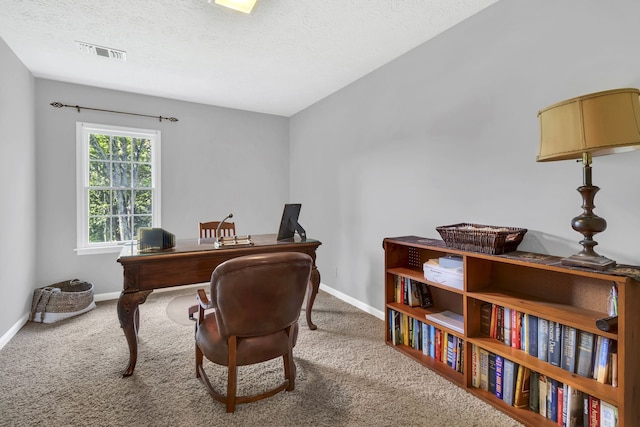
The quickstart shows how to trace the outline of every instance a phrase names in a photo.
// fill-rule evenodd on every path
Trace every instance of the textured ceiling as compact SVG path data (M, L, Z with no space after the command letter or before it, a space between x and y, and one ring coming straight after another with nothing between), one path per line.
M0 36L33 74L37 77L278 115L290 116L417 46L497 1L493 0L259 0L252 14L248 16L202 0L0 0ZM76 41L127 51L126 62L91 55L80 51Z

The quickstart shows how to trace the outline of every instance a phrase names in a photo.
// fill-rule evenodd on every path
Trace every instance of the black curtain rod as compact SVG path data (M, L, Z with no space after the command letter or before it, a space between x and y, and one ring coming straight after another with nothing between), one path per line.
M88 107L84 107L76 105L69 105L63 104L59 102L52 102L50 105L56 108L60 108L65 107L75 108L79 113L81 109L106 112L121 114L123 114L146 117L157 118L161 121L164 119L172 122L176 122L179 120L174 117L168 117L147 115L143 114L133 113L118 111L102 109Z

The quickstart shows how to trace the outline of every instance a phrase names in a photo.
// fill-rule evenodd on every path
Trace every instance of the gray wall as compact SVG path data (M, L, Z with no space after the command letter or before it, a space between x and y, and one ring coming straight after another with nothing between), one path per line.
M436 226L464 221L529 228L522 249L565 255L578 252L580 236L570 228L570 219L580 213L580 197L575 190L581 183L581 167L575 162L535 163L538 143L537 111L555 102L586 93L620 87L640 87L640 57L637 53L637 18L640 14L640 1L565 0L561 2L504 0L289 119L49 81L33 79L6 46L0 42L0 130L2 134L2 194L4 201L0 222L7 244L2 250L0 277L0 337L27 312L33 288L75 276L95 282L97 293L117 292L121 286L121 270L114 255L75 255L75 121L162 129L163 226L181 238L194 237L199 219L217 219L233 211L241 234L273 233L285 201L303 202L301 221L310 236L323 242L317 258L323 283L364 306L383 309L383 237L413 234L437 238ZM596 199L597 213L609 221L609 229L597 236L599 252L623 263L640 264L640 254L633 242L640 241L638 183L640 152L595 158L593 182L602 188ZM177 117L179 123L49 107L50 101ZM224 161L247 162L243 170L236 171Z
M291 198L303 202L307 232L323 242L318 259L323 283L367 305L383 310L383 238L404 235L439 237L434 227L462 222L524 227L530 229L520 248L565 256L579 251L581 235L571 229L570 220L581 212L581 198L575 189L582 184L581 164L572 162L535 163L539 139L537 111L553 103L586 93L623 87L640 87L640 57L637 53L640 4L637 0L605 2L598 0L529 1L511 0L498 2L450 30L290 118L291 169ZM608 230L596 236L598 252L623 263L640 264L638 213L640 209L640 152L594 158L594 183L602 188L596 198L596 213L608 221Z
M16 323L20 318L24 318L30 307L35 274L36 220L35 148L34 115L34 80L30 73L8 47L4 41L0 38L0 135L0 200L2 200L0 211L0 234L3 240L0 249L0 348L3 344L3 335L12 328L17 328Z
M76 161L76 121L161 130L162 227L175 234L177 238L197 238L199 221L222 219L232 211L238 234L255 234L272 233L277 229L284 203L288 201L288 118L158 98L40 79L36 79L36 102L38 214L37 219L38 238L36 284L40 286L57 281L76 277L93 282L96 293L119 292L122 288L122 268L116 261L118 254L78 255L73 251L76 246ZM178 118L176 123L149 118L83 110L79 113L73 108L53 108L49 104L55 101L67 104Z

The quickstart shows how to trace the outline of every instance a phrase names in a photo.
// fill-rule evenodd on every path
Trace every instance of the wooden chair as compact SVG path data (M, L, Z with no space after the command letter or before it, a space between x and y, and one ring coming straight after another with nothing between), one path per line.
M220 223L219 221L213 221L209 222L199 223L199 232L200 238L214 238L219 236L214 235ZM220 237L230 237L236 235L235 226L235 222L224 222L220 227Z
M209 222L203 222L199 223L199 234L200 238L210 238L212 239L216 237L216 231L220 223L219 221L211 221ZM220 237L231 237L236 235L235 226L235 222L224 222L220 227ZM194 320L194 315L198 310L198 304L188 307L188 313L189 319Z
M298 321L312 266L312 258L306 254L295 252L277 252L238 257L228 260L216 267L210 281L210 300L204 290L198 290L199 309L195 333L195 347L196 377L200 378L213 398L226 404L226 412L234 412L236 404L252 402L272 396L284 390L291 391L295 388L296 369L292 353L298 336ZM265 362L282 356L284 367L284 382L260 394L236 396L237 367ZM203 367L204 357L216 364L227 366L227 387L226 396L213 389Z

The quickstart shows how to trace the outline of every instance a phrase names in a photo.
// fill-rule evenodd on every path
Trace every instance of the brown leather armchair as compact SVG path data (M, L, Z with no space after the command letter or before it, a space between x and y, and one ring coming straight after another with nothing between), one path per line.
M195 334L196 377L201 379L214 399L226 404L226 412L234 412L236 404L252 402L272 396L284 390L294 391L296 371L292 350L296 343L298 330L298 321L313 262L310 256L295 252L279 252L238 257L220 264L213 272L210 284L210 301L203 289L198 291L199 308ZM237 366L260 363L282 356L284 364L284 382L273 389L252 396L236 396ZM219 393L213 388L203 368L203 356L216 364L228 367L227 390L226 396Z

